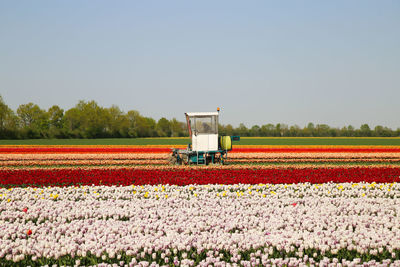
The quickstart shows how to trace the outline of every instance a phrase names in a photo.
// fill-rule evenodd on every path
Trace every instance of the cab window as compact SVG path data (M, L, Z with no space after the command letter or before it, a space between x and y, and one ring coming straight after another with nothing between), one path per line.
M191 117L190 119L190 123L192 130L193 134L217 134L217 120L216 116L199 116L197 117Z

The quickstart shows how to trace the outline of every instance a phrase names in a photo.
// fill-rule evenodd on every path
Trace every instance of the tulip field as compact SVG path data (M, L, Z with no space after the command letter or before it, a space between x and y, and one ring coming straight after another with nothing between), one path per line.
M0 145L0 266L53 266L311 266L400 266L400 146L342 145L238 145L228 155L227 164L206 166L168 165L167 159L171 145Z

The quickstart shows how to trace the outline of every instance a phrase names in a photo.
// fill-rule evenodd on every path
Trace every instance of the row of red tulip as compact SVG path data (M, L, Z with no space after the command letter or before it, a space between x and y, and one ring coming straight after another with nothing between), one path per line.
M127 168L111 169L84 169L74 168L60 169L0 170L0 184L8 186L15 185L52 186L81 185L127 185L134 184L138 185L149 184L173 184L177 185L198 184L249 184L270 183L274 184L289 183L320 183L333 182L337 183L350 182L378 182L382 183L395 182L400 182L400 168L374 167L367 168L363 167L345 168L340 167L338 168L288 168L282 169L278 168L262 169L186 169L131 169Z

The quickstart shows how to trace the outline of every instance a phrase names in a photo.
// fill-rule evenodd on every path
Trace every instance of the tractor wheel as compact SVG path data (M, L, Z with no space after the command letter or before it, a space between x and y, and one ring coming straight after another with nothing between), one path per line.
M215 157L214 161L216 165L223 165L223 161L221 161L221 157Z
M176 165L178 160L177 161L177 157L174 155L170 155L167 160L170 165Z
M180 155L182 160L181 161L183 165L187 165L188 163L188 155L186 154L182 154Z

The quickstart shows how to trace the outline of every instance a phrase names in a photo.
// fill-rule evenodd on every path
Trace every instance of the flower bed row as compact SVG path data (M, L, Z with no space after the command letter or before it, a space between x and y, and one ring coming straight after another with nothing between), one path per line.
M165 159L171 154L167 153L104 153L106 154L98 153L89 153L81 154L71 153L59 154L61 153L53 154L45 154L41 153L25 154L11 153L9 154L0 154L0 161L23 160L104 160L143 159ZM400 153L228 153L228 159L242 159L246 160L263 159L320 159L400 159Z
M0 189L0 266L21 265L39 266L46 265L84 265L113 264L134 266L167 265L205 266L212 265L236 264L241 266L268 265L288 266L341 264L345 266L361 264L374 265L380 264L400 266L400 184L352 183L329 183L321 185L303 184L279 185L268 184L248 185L189 185L181 187L164 185L130 186L121 187L97 186Z
M90 166L103 165L162 165L166 165L169 163L165 159L159 160L143 160L139 159L131 160L127 160L122 160L18 160L0 161L0 166L17 166L21 167L28 166L51 166L60 165L73 166L86 165Z
M59 169L15 169L11 170L5 169L0 170L0 184L4 186L16 185L48 186L57 185L55 186L75 185L121 185L134 184L138 185L151 184L172 184L176 185L199 184L249 184L270 183L274 184L289 183L302 183L307 182L316 184L330 182L394 182L400 180L400 168L396 167L359 167L345 168L341 167L323 168L258 168L254 169L246 168L188 168L183 169L177 168L116 168L100 169L96 168L88 169L71 168Z
M0 146L0 154L15 153L170 153L172 148L166 147L111 147L113 146L105 147L81 147L77 146L73 147L56 147L44 146L30 147ZM332 147L298 147L294 148L288 147L238 147L234 147L231 153L400 153L400 147L380 147L376 148L372 147L368 147L364 148L360 147L353 148L349 147L340 147L336 148Z
M307 153L302 153L297 153L232 153L228 154L228 157L234 159L246 159L250 160L257 159L314 159L400 159L400 153L385 153L381 152L371 153L346 153L342 152L334 153L323 152Z
M16 154L0 154L0 161L4 161L21 160L21 161L28 160L140 160L144 159L149 160L163 160L167 159L170 154L168 153L107 153L103 154L99 153L92 153L78 154L74 153L56 154L45 154L39 153L35 154Z
M129 160L123 159L125 160L18 160L0 161L0 167L18 167L20 168L32 166L78 166L76 167L83 166L133 166L144 165L149 166L154 165L159 166L164 165L168 165L168 163L165 159L159 160L135 160ZM282 165L289 163L293 164L293 163L301 165L311 163L317 163L321 165L326 165L336 163L343 164L345 163L350 164L381 164L385 163L390 164L400 164L400 159L332 159L321 161L321 159L254 159L250 161L247 159L230 159L229 164L230 166L242 164L263 165L269 164Z
M318 158L274 158L268 159L270 158L260 159L253 159L233 158L234 159L229 159L229 163L286 163L292 163L315 162L323 163L342 162L358 162L362 163L375 162L379 163L388 162L400 162L400 158L327 158L322 158L324 159ZM23 163L20 161L14 161L17 162ZM153 162L152 160L148 162ZM1 163L0 161L0 165L2 165Z
M105 147L81 147L77 146L73 147L54 147L42 146L40 147L0 147L0 153L6 154L9 153L49 153L47 154L56 153L63 153L61 154L70 153L170 153L172 149L165 147Z

